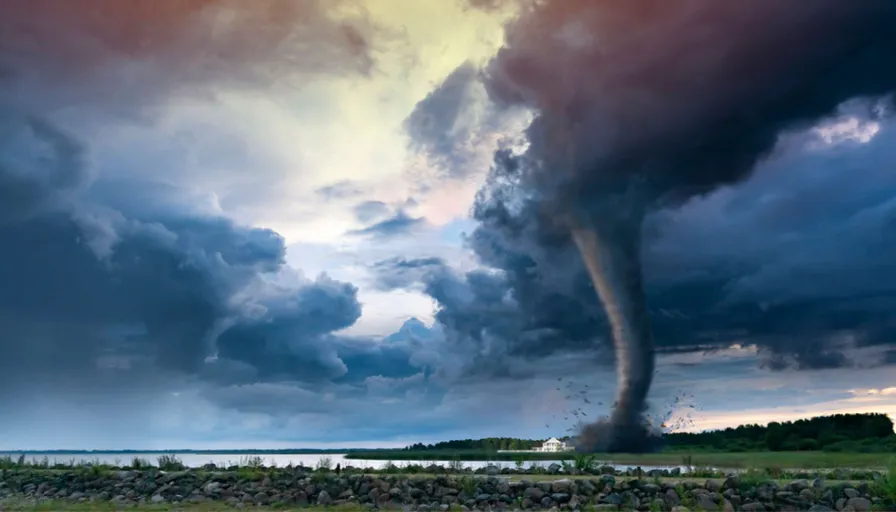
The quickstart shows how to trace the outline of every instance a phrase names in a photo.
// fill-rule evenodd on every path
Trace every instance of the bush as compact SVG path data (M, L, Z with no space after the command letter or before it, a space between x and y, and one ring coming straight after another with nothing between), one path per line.
M328 471L332 469L332 458L328 456L323 456L318 459L315 468L318 471Z
M166 471L181 471L187 468L182 462L177 456L173 454L169 455L165 454L158 457L158 463L159 469Z
M801 439L798 443L798 450L803 451L814 451L820 449L820 444L817 440L813 439Z

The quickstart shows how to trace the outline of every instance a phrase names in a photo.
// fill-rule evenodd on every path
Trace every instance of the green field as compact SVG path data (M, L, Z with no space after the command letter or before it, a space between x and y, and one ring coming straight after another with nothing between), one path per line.
M881 469L887 467L889 461L896 457L896 453L852 453L811 451L781 452L760 452L665 452L646 454L595 454L595 460L609 464L655 466L708 466L728 468L790 468L794 469L841 468ZM543 453L534 452L522 453L505 453L474 451L378 451L374 452L355 452L345 455L347 459L399 461L408 461L413 463L440 460L513 462L517 461L574 460L578 454L571 452Z

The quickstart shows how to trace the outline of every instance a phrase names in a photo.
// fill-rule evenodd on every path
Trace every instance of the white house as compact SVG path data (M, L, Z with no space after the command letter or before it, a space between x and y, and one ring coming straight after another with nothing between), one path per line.
M543 443L541 447L537 448L537 451L544 452L557 452L570 450L569 449L568 445L564 442L552 437Z

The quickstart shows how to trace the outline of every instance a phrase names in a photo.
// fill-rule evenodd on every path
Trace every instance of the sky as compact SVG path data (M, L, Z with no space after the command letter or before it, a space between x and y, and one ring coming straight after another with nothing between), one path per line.
M569 237L536 215L535 201L505 173L510 157L526 152L536 110L500 103L486 78L520 13L517 3L485 0L172 0L168 2L85 0L77 5L44 0L11 0L0 7L0 352L0 450L37 449L383 447L487 436L543 438L568 434L579 408L591 419L608 413L616 388L612 346L599 302ZM878 412L896 414L896 171L896 123L891 96L848 97L822 116L776 133L774 147L741 179L649 212L642 245L645 286L658 352L649 412L691 431L835 413Z

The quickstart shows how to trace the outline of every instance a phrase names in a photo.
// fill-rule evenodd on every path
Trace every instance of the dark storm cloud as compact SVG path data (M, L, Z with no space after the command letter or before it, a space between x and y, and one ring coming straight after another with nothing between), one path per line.
M690 217L673 236L666 233L677 209L696 208L689 199L742 180L777 147L782 136L815 123L848 100L887 94L896 84L896 71L881 61L896 48L896 38L888 28L896 18L896 6L889 3L848 4L827 1L807 5L765 1L733 5L708 2L596 2L556 0L526 11L507 28L505 46L486 70L491 98L503 106L530 106L538 116L528 130L529 146L521 156L499 151L489 184L480 192L473 215L479 224L468 239L482 264L499 272L460 276L428 274L421 279L439 304L438 317L457 336L520 351L585 347L604 331L604 317L567 229L551 215L578 204L586 218L600 201L647 210L644 254L648 303L658 345L673 346L751 340L802 368L846 364L835 351L835 335L877 332L894 290L888 263L894 250L885 234L892 232L891 189L876 183L894 157L866 158L860 146L819 151L829 172L809 175L777 168L778 182L766 180L757 205L749 188L720 191L714 198L742 195L722 216L730 225ZM531 333L537 341L530 347L519 342L522 333ZM809 198L799 196L803 186L815 179ZM823 355L811 358L807 343ZM854 179L857 165L866 178ZM758 41L751 33L770 34ZM871 143L880 152L885 143Z
M43 119L12 112L0 112L0 182L0 225L9 222L22 220L45 209L50 208L60 200L59 196L71 192L85 184L88 178L84 152L81 145Z
M375 223L364 228L348 231L349 235L367 236L375 238L388 238L402 236L410 234L417 228L425 225L426 221L423 217L413 217L409 215L402 209L386 219Z
M173 90L180 89L189 94L208 95L210 86L268 86L291 83L293 77L327 73L369 73L373 67L372 44L375 29L363 15L341 20L333 14L344 2L261 0L249 3L230 0L141 0L122 2L114 0L86 0L74 3L49 0L12 0L0 6L0 30L5 34L1 62L6 92L23 101L33 101L35 89L41 91L40 103L59 105L92 104L135 112L158 101L165 101Z
M260 317L229 328L218 337L218 356L223 359L247 363L254 367L263 381L281 379L310 381L330 380L343 376L348 370L336 351L329 334L352 325L361 316L361 308L357 298L357 290L354 286L322 276L312 283L268 306L269 311Z
M227 382L221 370L232 371L231 381L264 381L297 374L309 378L335 378L345 374L345 366L328 342L329 333L352 325L361 314L355 287L323 276L313 281L301 277L288 279L283 239L271 230L242 227L227 219L194 213L184 209L143 208L133 203L142 199L164 205L164 200L146 193L130 195L135 214L103 204L102 195L62 194L81 182L85 173L85 150L75 139L43 121L5 115L4 126L15 126L31 137L28 144L5 144L0 155L0 197L29 191L0 224L4 250L0 254L0 327L0 381L15 393L3 394L7 406L31 392L44 396L108 394L148 385L161 389L193 377ZM124 185L116 193L128 195ZM205 361L216 354L219 360Z
M361 348L333 332L352 325L362 312L355 286L323 276L309 280L286 266L284 240L274 231L241 226L220 215L214 196L203 204L178 181L183 161L107 151L96 166L88 143L108 126L152 128L154 108L183 99L213 99L217 91L246 88L267 92L281 86L292 88L322 75L367 74L374 70L377 42L392 36L372 25L363 12L344 10L345 2L262 0L248 3L231 0L114 1L90 0L76 3L14 0L0 6L0 30L4 35L0 60L0 179L0 280L0 380L10 392L0 399L4 406L34 404L33 397L91 399L146 396L198 385L207 390L223 385L282 382L362 379L372 373L404 375L415 350L407 344L382 351ZM340 182L316 191L323 198L342 199L364 193L356 183ZM171 181L141 174L143 165L150 171L171 168ZM225 137L218 156L226 160L234 141ZM401 216L390 225L400 230ZM360 376L346 374L357 366Z
M708 344L759 343L769 368L820 368L851 364L840 352L844 347L837 336L850 336L853 344L893 343L890 313L896 305L896 291L893 237L896 188L888 163L896 159L893 142L896 127L885 123L876 138L867 144L850 143L812 150L797 149L764 166L759 174L741 186L648 218L644 254L648 304L659 350L704 350ZM492 337L506 339L507 351L529 357L546 352L587 349L605 330L605 320L577 253L567 234L538 215L538 201L516 194L518 189L505 164L498 169L502 174L480 197L473 212L479 224L467 240L482 264L499 272L486 279L474 272L468 277L445 271L433 260L390 260L373 266L381 285L423 288L439 303L438 318L457 335L482 342ZM481 297L499 297L505 300L483 305ZM806 204L806 194L818 198Z
M332 333L353 324L362 313L355 286L323 276L310 280L292 274L284 266L285 250L281 236L269 230L240 227L227 219L190 212L180 201L170 202L170 190L120 182L112 190L102 187L62 194L87 175L85 150L74 138L50 125L40 125L50 138L36 138L31 145L4 146L0 161L22 165L0 167L0 195L21 190L24 177L35 201L21 204L0 226L4 249L0 257L0 381L9 392L0 400L4 407L28 407L35 399L106 400L110 404L200 385L201 397L224 409L271 414L325 412L317 405L330 380L342 384L334 390L341 397L364 396L367 377L407 378L438 359L428 356L415 339L396 340L387 346L374 341L343 338ZM33 122L25 118L4 118L6 127L15 123L30 136ZM51 162L52 166L23 167L22 163ZM130 201L106 200L112 192ZM140 186L140 193L128 194L129 186ZM48 177L40 169L58 174Z
M479 170L470 167L474 159L468 142L473 135L471 130L477 127L470 111L472 89L478 83L479 71L472 63L465 63L452 72L440 85L417 104L404 123L404 129L411 136L411 149L422 152L430 165L454 177L462 177Z
M885 354L885 364L889 364L896 365L896 349L889 349Z
M170 2L94 0L79 3L12 1L0 7L0 214L0 367L0 408L17 411L16 420L0 430L7 443L33 443L34 424L47 424L43 410L66 406L92 417L106 417L99 425L121 425L109 417L135 417L135 403L145 410L137 429L150 434L159 413L184 396L190 410L205 407L213 423L218 410L279 415L333 412L320 404L326 392L336 402L364 399L373 387L380 402L342 412L356 425L384 411L393 411L383 430L407 427L396 398L409 399L441 360L437 350L417 338L397 337L386 342L345 337L336 331L353 325L362 312L355 286L323 276L311 279L286 266L284 240L273 231L242 226L221 215L221 206L232 211L233 201L212 186L194 193L190 157L199 145L212 154L202 160L221 182L218 168L239 160L246 141L219 130L171 146L143 147L143 136L119 141L118 135L153 131L157 113L178 102L201 106L221 91L245 89L264 94L285 86L289 91L322 75L367 74L374 70L378 40L388 36L361 14L344 16L343 2L291 1L174 0ZM390 207L366 235L397 234L420 222ZM364 184L343 181L315 191L324 200L361 202ZM240 188L257 197L265 180ZM42 442L58 443L58 436L43 433ZM108 442L94 432L86 443ZM260 173L269 163L261 157Z

